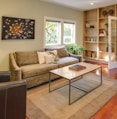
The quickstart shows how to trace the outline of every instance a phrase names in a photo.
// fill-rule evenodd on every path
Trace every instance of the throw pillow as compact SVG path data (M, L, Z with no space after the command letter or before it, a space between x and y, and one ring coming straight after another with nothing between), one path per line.
M60 58L69 56L69 54L65 48L60 48L62 49L57 49L57 53Z
M46 64L54 63L54 60L55 56L48 54L50 55L45 55L45 60Z
M57 53L57 50L53 50L51 51L47 51L49 55L50 54L54 56L54 60L57 61L59 60Z
M38 56L39 64L44 64L45 62L45 57L47 54L47 52L37 52Z

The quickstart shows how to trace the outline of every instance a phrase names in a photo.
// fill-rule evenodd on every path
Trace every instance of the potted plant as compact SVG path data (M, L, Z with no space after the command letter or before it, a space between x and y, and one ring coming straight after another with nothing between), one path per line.
M75 54L82 55L84 50L83 46L75 44L70 44L66 45L66 47L67 51L73 54Z
M78 55L83 55L84 50L83 46L79 45L78 46Z

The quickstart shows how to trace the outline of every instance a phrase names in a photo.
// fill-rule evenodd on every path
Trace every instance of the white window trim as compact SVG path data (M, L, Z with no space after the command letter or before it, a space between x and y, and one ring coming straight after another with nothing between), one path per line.
M73 44L76 43L76 24L77 26L76 21L63 19L51 17L44 16L44 40L43 45L44 47L48 47L52 46L54 45L48 45L46 46L45 43L46 43L45 39L46 41L45 36L45 31L46 21L47 19L53 21L51 20L56 21L60 21L62 25L61 26L61 44L55 45L53 46L57 46L66 45L65 43L64 45L63 39L64 41L63 36L63 23L65 23L66 22L75 24L75 26L74 31L75 29L74 36L74 43L71 44ZM68 43L70 44L72 43L70 43Z

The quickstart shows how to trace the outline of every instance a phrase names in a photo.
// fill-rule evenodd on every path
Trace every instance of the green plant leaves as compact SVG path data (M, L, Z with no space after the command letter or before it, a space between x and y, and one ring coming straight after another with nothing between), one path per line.
M66 48L68 52L75 54L83 54L84 49L83 46L75 44L68 44L70 45L66 45Z

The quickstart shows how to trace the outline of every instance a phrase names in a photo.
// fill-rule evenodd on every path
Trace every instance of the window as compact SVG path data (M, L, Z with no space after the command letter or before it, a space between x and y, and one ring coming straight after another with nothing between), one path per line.
M52 45L57 45L66 44L75 43L75 22L71 21L64 20L58 19L49 18L45 18L45 46Z
M75 41L74 42L75 38L75 24L73 23L65 23L64 21L64 34L63 38L64 36L63 42L64 40L64 44L74 43Z
M46 41L45 39L46 43L46 45L49 45L60 44L61 30L61 25L59 21L52 21L46 20L45 35L46 33L45 37Z

